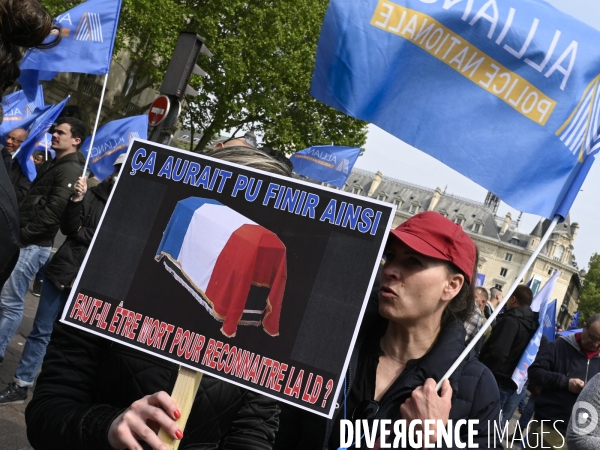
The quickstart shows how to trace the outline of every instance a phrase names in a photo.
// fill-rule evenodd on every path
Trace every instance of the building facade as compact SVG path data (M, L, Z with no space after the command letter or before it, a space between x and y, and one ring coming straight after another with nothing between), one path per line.
M366 196L394 204L397 209L393 227L422 211L436 211L461 226L472 238L479 249L478 272L478 282L488 289L496 287L506 292L515 280L536 248L550 224L549 220L541 220L530 233L519 229L519 220L514 220L508 212L504 218L496 215L500 200L490 192L483 203L447 194L439 188L431 189L383 176L381 172L374 173L354 168L343 190L359 195ZM579 294L581 289L580 274L573 252L579 226L568 218L562 223L558 224L533 264L519 282L526 283L530 281L532 290L536 293L556 271L560 273L551 298L557 300L558 326L564 327L569 324L578 307Z

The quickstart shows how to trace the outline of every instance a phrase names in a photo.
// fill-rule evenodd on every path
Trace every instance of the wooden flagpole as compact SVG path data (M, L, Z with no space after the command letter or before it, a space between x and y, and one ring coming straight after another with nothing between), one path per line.
M83 176L85 176L88 166L92 148L97 130L98 125L102 107L105 93L106 89L108 76L108 71L105 76L102 90L98 108L97 114L94 127L91 138L90 145L83 170Z
M182 431L184 430L191 411L192 406L202 379L202 373L180 366L178 376L171 396L178 406L182 416L176 421ZM169 450L177 450L181 440L173 439L162 427L159 431L158 436L163 443L167 444Z
M516 288L534 262L552 233L560 217L557 214L553 219L548 229L535 250L511 286L509 290L504 296L502 302L497 306L492 314L462 353L439 381L437 385L437 390L439 391L444 380L449 378L477 343L508 301Z

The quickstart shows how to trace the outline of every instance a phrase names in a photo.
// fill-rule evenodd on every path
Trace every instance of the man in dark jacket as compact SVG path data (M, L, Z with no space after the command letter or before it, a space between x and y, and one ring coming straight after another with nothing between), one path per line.
M91 242L124 159L124 153L115 162L114 174L88 191L85 177L80 177L74 188L74 193L68 203L61 220L61 232L68 237L52 259L46 270L45 277L46 281L43 285L40 300L31 332L28 337L15 373L14 381L0 394L0 405L10 403L23 403L27 396L28 387L32 386L44 356L51 334L54 322L67 301L72 286Z
M511 378L519 360L533 336L539 325L536 316L530 307L533 297L531 289L524 285L518 285L513 294L506 304L506 312L503 319L496 324L489 338L482 347L479 360L491 370L498 384L501 403L504 409L506 401L517 391L517 386Z
M52 135L52 147L56 153L56 158L44 173L37 177L27 196L18 206L21 218L20 231L21 248L18 261L11 275L0 292L0 361L3 360L5 350L21 322L25 295L33 277L49 257L54 238L59 228L62 214L72 193L74 185L82 170L76 154L85 136L84 126L80 120L71 117L59 119L55 124Z
M569 335L555 340L538 353L535 361L528 370L529 383L542 387L541 392L535 403L534 423L530 430L530 436L536 433L538 436L529 437L532 447L541 433L538 426L541 420L549 420L551 425L544 427L544 444L547 448L551 446L558 448L563 445L567 427L571 413L579 394L587 382L594 376L600 372L600 314L594 314L586 320L582 332Z
M21 145L28 136L28 132L24 129L18 128L9 132L6 137L4 150L10 154L12 159L9 175L11 182L14 186L19 204L27 194L31 186L31 182L22 170L18 161L12 155L19 149Z

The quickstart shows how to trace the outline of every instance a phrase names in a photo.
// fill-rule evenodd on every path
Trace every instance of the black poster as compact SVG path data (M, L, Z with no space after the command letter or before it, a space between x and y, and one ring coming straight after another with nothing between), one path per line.
M393 205L148 142L133 141L123 168L62 315L62 322L325 416L331 417L366 303L394 214Z

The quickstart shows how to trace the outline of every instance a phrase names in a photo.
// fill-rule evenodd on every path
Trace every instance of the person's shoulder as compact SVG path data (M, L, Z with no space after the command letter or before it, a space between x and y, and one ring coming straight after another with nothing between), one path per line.
M460 380L460 384L470 389L475 389L482 392L486 392L489 388L497 385L495 378L490 369L475 357L470 357L463 367Z

